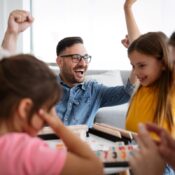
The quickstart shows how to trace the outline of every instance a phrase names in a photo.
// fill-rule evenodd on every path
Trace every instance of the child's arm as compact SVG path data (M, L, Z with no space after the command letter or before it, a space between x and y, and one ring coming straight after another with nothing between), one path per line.
M15 10L10 13L8 21L8 26L2 43L2 47L12 53L15 53L16 51L17 40L18 38L19 33L23 32L25 30L31 25L33 21L33 17L31 16L29 12L21 10Z
M135 0L125 0L124 8L125 16L126 23L128 34L129 43L131 43L141 35L140 32L140 31L136 22L134 16L132 9L132 5L137 1Z
M91 174L96 175L94 174L99 175L103 174L103 168L102 164L90 148L86 143L82 141L74 134L67 128L64 125L56 115L52 116L51 115L46 113L42 110L40 110L39 114L63 141L66 146L68 150L68 154L61 175L67 175L71 174L82 175L89 175Z
M126 38L123 41L122 39L122 44L126 47L128 48L131 43L141 35L140 32L140 31L134 17L132 9L132 5L137 1L135 0L125 0L124 6L125 18L128 34ZM133 71L132 69L129 79L132 84L136 84L138 80L137 79Z

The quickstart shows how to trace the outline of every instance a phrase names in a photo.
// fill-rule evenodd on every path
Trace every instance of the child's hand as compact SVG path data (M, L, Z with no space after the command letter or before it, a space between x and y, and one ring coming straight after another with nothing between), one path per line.
M121 42L125 48L128 48L130 44L129 41L128 35L126 35L124 39L121 40Z
M133 7L131 6L138 0L126 0L124 4L124 7L127 8Z
M165 129L161 128L154 124L147 124L146 127L149 131L156 133L160 138L159 144L158 145L158 149L160 154L165 161L175 169L175 141L171 136Z
M56 132L54 133L58 133L60 132L60 128L64 125L63 124L59 118L56 114L55 112L51 112L51 114L47 113L42 109L40 109L39 111L39 115L52 129Z
M29 12L22 10L15 10L11 12L9 17L8 24L8 31L12 32L13 33L17 34L24 31L25 30L33 23L34 19Z
M133 171L135 175L141 175L139 174L146 175L162 175L164 170L165 163L163 159L161 157L159 153L158 149L156 145L150 136L148 132L145 128L144 125L140 125L138 136L136 140L138 144L140 149L139 151L135 151L133 155L130 159L130 164Z

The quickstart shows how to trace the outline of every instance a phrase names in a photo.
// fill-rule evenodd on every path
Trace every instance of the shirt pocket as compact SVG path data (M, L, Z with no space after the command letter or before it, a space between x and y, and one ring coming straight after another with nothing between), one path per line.
M86 93L81 96L78 96L80 97L74 100L75 105L87 104L90 105L91 103L91 101L90 94Z

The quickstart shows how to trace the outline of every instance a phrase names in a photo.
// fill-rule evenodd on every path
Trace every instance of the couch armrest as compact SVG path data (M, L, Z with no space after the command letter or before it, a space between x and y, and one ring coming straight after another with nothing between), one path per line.
M110 125L113 126L121 128L125 128L125 121L126 121L125 119L128 107L128 103L124 104L116 106L110 107L106 107L99 109L97 113L95 118L95 122L100 123L105 123Z
M130 75L130 72L132 71L128 70L121 70L120 72L123 83L123 84L127 85L126 84Z

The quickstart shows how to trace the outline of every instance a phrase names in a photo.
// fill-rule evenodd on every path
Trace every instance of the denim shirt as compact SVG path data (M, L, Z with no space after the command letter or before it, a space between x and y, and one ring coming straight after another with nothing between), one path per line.
M92 127L94 120L96 114L99 108L104 107L106 107L118 105L128 102L131 96L134 89L134 86L128 81L126 85L127 86L124 86L108 87L102 84L100 84L93 80L94 81L86 81L83 83L78 84L75 86L71 88L66 85L60 78L58 75L58 82L62 86L63 90L63 94L60 101L59 102L56 106L56 111L58 115L61 119L64 124L67 125L85 124L89 126L87 127Z

